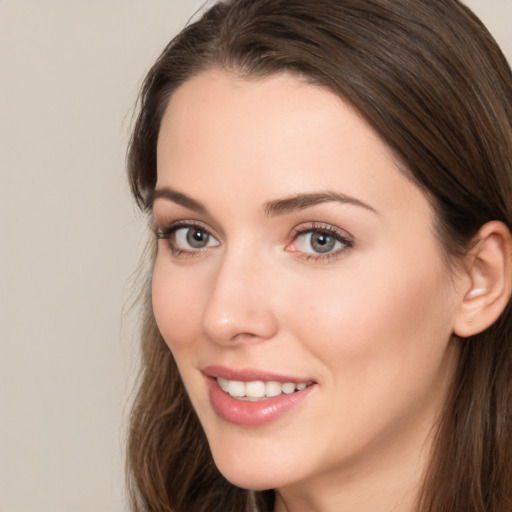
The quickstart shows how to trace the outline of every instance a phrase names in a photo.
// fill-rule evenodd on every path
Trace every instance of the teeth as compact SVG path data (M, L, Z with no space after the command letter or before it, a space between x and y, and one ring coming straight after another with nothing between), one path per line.
M280 382L270 381L265 384L265 395L268 397L272 397L280 395L282 391L282 387Z
M286 383L282 385L282 391L286 394L290 394L294 392L296 388L296 386L295 384L290 382L291 383Z
M216 379L219 385L223 391L228 392L229 386L229 381L226 379L220 377Z
M245 395L256 398L260 398L266 396L266 384L262 381L255 381L253 382L249 382L245 383Z
M228 393L233 397L237 397L244 396L245 392L245 383L238 381L229 381L228 386Z
M259 398L268 397L268 398L277 396L283 393L288 394L305 389L312 382L304 383L306 382L296 383L290 382L284 383L273 381L254 381L246 382L229 380L220 377L216 378L220 388L231 396L235 398L255 399Z

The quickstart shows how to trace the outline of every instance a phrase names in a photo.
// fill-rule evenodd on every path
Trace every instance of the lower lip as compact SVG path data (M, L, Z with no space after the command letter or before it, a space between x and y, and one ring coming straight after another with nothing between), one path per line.
M296 391L290 394L281 394L277 396L256 401L238 400L223 391L219 386L216 379L209 377L208 380L210 401L214 410L218 416L230 423L242 426L254 427L266 424L274 421L286 414L304 401L315 385L311 385L300 391Z

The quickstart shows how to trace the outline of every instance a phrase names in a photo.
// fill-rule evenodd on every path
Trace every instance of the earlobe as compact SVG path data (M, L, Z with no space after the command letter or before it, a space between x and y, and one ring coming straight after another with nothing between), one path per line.
M483 331L492 325L502 313L510 299L512 291L512 236L506 225L497 221L491 221L482 226L475 237L475 244L468 257L466 271L469 278L470 287L464 293L454 324L454 333L460 337L470 337Z

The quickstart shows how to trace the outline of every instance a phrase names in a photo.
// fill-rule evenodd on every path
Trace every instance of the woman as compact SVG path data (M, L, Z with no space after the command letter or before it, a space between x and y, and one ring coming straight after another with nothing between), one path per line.
M156 237L142 338L143 356L140 388L132 413L128 455L134 510L169 511L301 511L456 512L512 510L511 333L512 237L512 74L504 57L480 21L457 0L237 0L216 4L170 43L147 76L129 152L129 172L134 197L150 217Z

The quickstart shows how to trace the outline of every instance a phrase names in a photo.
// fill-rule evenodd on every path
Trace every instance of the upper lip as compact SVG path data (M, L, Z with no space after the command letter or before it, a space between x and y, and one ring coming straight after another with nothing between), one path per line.
M244 382L259 381L274 381L284 383L290 382L299 383L313 382L313 379L274 373L253 368L234 369L219 365L207 365L202 370L207 377L215 378L219 377L224 379Z

